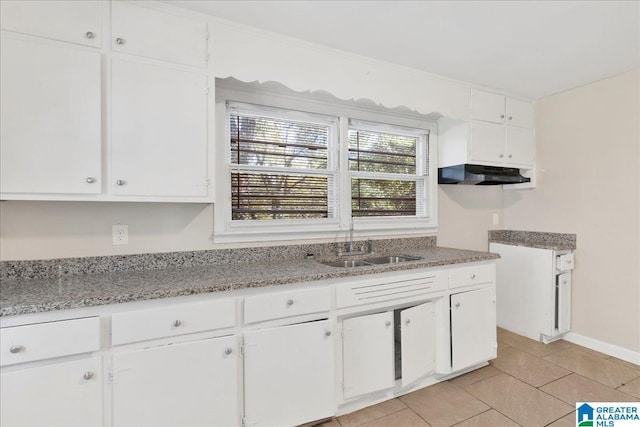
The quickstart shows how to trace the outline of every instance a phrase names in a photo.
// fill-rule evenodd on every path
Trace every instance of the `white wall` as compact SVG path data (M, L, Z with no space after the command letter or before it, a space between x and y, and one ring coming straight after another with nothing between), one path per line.
M537 102L537 154L538 180L536 189L504 192L506 229L577 233L576 267L573 278L572 330L579 334L634 351L640 351L640 241L640 72L636 70L542 99Z

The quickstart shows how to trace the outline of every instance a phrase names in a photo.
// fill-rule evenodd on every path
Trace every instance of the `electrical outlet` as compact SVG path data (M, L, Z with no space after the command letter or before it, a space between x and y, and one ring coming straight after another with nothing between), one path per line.
M500 223L500 218L499 213L493 213L493 225L499 225Z
M128 245L128 225L117 224L112 226L112 233L113 245Z

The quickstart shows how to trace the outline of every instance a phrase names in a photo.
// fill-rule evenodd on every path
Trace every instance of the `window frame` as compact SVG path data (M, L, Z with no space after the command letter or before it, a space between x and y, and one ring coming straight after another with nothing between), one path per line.
M216 87L215 122L215 133L217 142L215 146L215 179L214 226L213 241L221 243L282 241L312 239L325 239L332 242L345 237L353 226L355 238L363 238L402 235L423 235L437 233L437 123L417 114L401 113L383 108L364 108L356 103L336 100L326 101L327 96L302 95L261 90L253 85L233 83L217 80ZM335 117L336 123L327 152L329 169L335 166L334 192L335 218L252 220L231 220L231 174L227 101L237 105L245 104L261 110L265 109L286 120L286 114L294 121L296 117L306 122L311 117L324 116ZM429 175L424 178L421 195L423 202L423 215L408 216L360 217L351 218L351 183L352 173L349 169L349 143L348 136L351 122L369 124L378 131L424 134L428 134ZM416 198L420 188L416 185Z

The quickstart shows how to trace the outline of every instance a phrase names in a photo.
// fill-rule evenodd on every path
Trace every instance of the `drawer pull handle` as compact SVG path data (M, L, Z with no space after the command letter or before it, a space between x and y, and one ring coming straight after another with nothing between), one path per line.
M89 371L90 372L86 372L83 376L84 379L88 381L92 379L94 377L94 373Z
M325 331L324 335L327 337L331 336L332 332L330 331Z
M9 352L15 354L24 351L25 348L23 346L19 345L15 345L10 347Z
M115 40L116 44L121 45L125 45L127 41L125 40L127 39L121 38L116 38Z
M87 177L86 180L87 183L91 184L96 182L96 179L93 177Z
M459 308L461 304L459 303L461 302L457 302L455 305L455 308Z
M89 31L85 33L86 38L89 39L94 39L96 36L97 35L93 32Z
M175 320L173 324L174 327L178 327L181 326L182 322L179 320Z
M226 348L225 350L225 354L228 355L229 355L233 353L233 349L231 348Z
M411 322L410 318L409 320L408 318L405 322L406 325L409 325Z
M385 324L386 327L389 327L391 325L391 321L386 321Z
M286 301L286 305L288 306L292 306L294 302L292 299L290 299Z
M470 276L473 281L476 277L476 275L475 274L471 274L471 276Z
M118 186L122 186L126 185L126 181L124 180L117 180L116 183Z

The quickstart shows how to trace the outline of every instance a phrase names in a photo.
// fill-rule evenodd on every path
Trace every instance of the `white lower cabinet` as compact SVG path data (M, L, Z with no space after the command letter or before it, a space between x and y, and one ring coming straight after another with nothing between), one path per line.
M342 322L343 330L343 397L347 399L368 393L393 387L398 379L405 386L434 371L436 360L436 329L435 302L427 302L416 306L346 319Z
M290 426L297 425L335 415L334 346L333 323L330 319L244 332L244 369L245 425L258 426Z
M495 292L493 286L450 295L451 321L451 362L453 371L463 369L486 361L495 358L497 346L496 341Z
M103 417L102 374L102 357L92 357L90 358L6 372L0 376L0 395L1 401L0 426L101 426Z
M234 426L240 423L238 395L238 360L237 341L235 336L228 336L130 351L114 353L112 357L112 413L114 426Z

